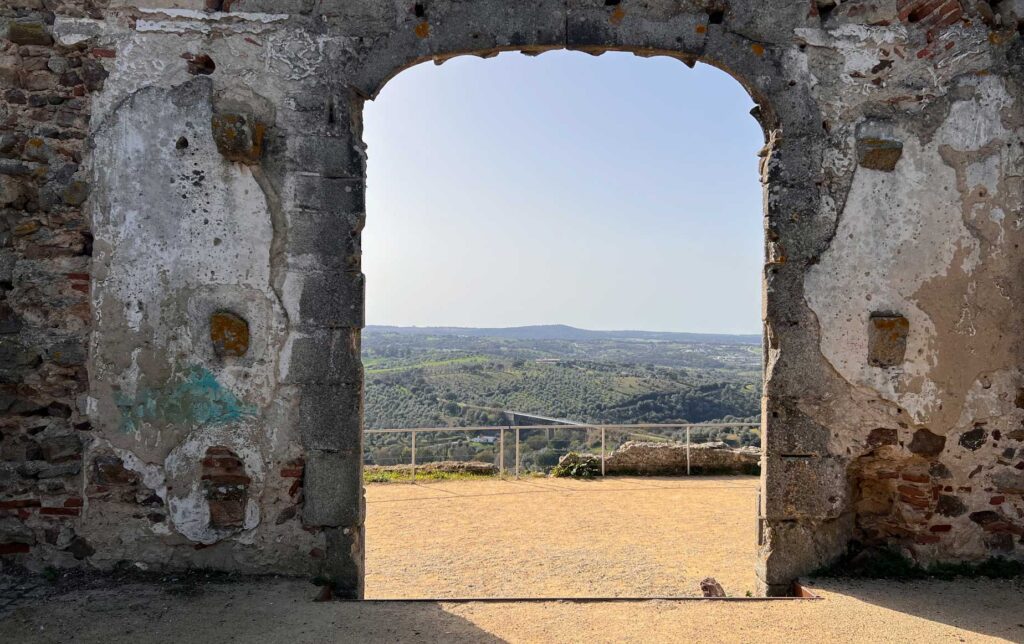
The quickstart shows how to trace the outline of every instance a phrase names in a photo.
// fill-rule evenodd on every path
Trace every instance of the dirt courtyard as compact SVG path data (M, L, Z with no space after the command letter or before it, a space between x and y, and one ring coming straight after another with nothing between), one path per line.
M327 642L376 643L623 642L650 643L692 641L739 642L953 642L1024 641L1024 580L889 581L805 580L822 600L578 602L563 600L536 602L375 601L361 602L313 602L319 591L308 579L264 578L195 582L170 575L152 582L100 577L87 582L53 583L43 577L0 577L0 642L129 642L136 644L175 642ZM742 596L754 586L756 478L612 479L587 482L543 479L368 485L367 596L373 598L695 595L700 577L714 574L732 596Z
M469 480L367 485L366 596L372 598L700 596L699 581L713 575L732 597L755 592L757 476L666 478L619 477L591 480L524 478L517 480Z

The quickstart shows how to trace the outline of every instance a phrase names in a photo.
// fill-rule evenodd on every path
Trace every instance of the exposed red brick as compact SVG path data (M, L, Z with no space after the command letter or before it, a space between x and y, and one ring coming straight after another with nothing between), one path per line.
M938 533L950 532L952 529L952 525L946 524L942 524L940 525L935 525L930 527L930 531Z
M245 513L245 499L233 499L231 500L213 500L209 501L210 523L213 526L222 528L231 527L241 527L244 525Z
M1000 495L1001 496L996 496L992 497L989 501L990 505L999 505L1005 502L1005 497Z
M113 49L97 48L92 48L90 53L93 57L102 58L116 58L116 53Z
M248 486L252 479L247 475L243 461L228 447L215 446L208 448L201 462L203 468L201 478L209 508L210 525L219 528L238 528L243 527L248 496Z
M205 481L209 481L214 484L231 485L247 485L251 482L251 478L243 474L203 474L201 478Z
M76 508L54 507L42 507L39 511L42 515L65 516L76 516L80 515L80 509Z
M930 503L930 499L925 499L918 497L909 496L901 494L899 499L906 504L920 508L925 508L929 507Z
M902 480L917 483L929 483L931 479L928 475L924 475L909 473L905 473L901 475Z
M0 501L0 509L14 509L21 508L40 507L41 503L39 499L16 499L14 500Z
M64 507L68 508L83 507L83 498L73 497L65 500Z
M19 554L29 553L31 549L30 544L18 543L2 543L0 546L0 555Z
M303 475L303 468L288 468L280 470L280 475L285 478L301 478Z
M941 541L940 537L936 535L928 535L920 534L915 536L915 541L916 543L924 545L937 543Z
M930 496L930 492L924 491L916 487L908 485L898 485L897 491L904 494L921 498L927 498Z

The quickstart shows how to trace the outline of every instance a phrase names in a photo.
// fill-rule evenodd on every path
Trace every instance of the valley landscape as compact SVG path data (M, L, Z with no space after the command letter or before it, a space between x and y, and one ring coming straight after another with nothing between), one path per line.
M645 424L758 421L761 391L761 336L621 331L591 331L560 325L492 329L367 326L362 338L366 385L366 429L429 427L498 426L512 423L508 411L582 423ZM554 465L568 451L592 452L601 448L595 431L556 430L521 430L522 463L527 470L542 471ZM416 452L418 463L445 460L497 462L497 435L470 432L420 433ZM365 438L367 465L397 465L411 462L410 434L370 434ZM693 441L720 440L736 446L760 446L757 429L712 428L693 432ZM681 440L685 430L658 429L632 435L615 433L609 448L627 440ZM549 424L541 419L527 424Z

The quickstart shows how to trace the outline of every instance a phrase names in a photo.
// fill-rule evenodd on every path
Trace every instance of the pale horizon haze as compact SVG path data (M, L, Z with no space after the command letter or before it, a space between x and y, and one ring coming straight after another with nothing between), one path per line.
M363 269L366 275L367 325L501 327L562 323L586 329L760 334L761 330L762 198L756 154L763 144L762 130L748 113L754 105L739 83L720 70L702 64L691 70L676 60L611 53L596 57L577 52L551 52L535 58L511 52L488 60L463 56L440 65L422 64L398 74L365 109L364 138L368 145L367 223L363 235Z

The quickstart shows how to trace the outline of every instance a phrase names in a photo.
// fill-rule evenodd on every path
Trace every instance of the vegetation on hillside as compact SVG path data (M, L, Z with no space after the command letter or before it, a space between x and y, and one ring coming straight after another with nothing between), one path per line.
M761 399L761 347L745 342L711 344L640 338L609 338L573 340L441 335L368 329L362 338L366 379L366 428L459 427L508 424L502 409L588 423L614 424L757 421ZM521 430L521 461L527 469L551 468L569 450L593 452L600 449L598 432L573 430ZM498 436L456 432L419 435L417 449L418 462L441 460L498 461ZM384 465L408 463L412 455L409 434L368 435L366 463ZM756 430L717 429L694 434L694 440L722 440L737 445L760 445ZM659 431L653 434L609 436L609 449L628 439L664 440L683 437L683 430ZM506 463L512 463L511 435L506 436Z

